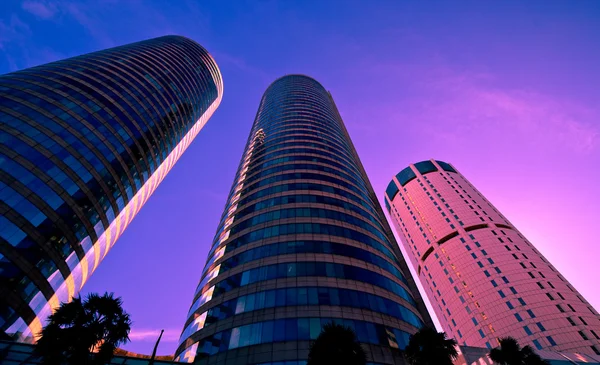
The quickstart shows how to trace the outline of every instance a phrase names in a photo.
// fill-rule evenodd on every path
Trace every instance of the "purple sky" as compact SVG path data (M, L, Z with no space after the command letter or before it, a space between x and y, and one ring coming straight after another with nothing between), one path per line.
M220 107L120 239L88 283L85 291L112 291L121 296L134 321L130 350L149 354L161 327L166 330L158 353L173 353L262 93L275 78L290 73L303 73L315 77L332 93L380 200L391 176L412 162L433 158L453 163L564 275L599 310L600 294L598 287L600 246L597 234L600 199L600 1L404 1L268 1L148 1L84 0L72 1L0 0L0 74L63 58L166 34L180 34L198 41L215 57L224 77L225 93Z

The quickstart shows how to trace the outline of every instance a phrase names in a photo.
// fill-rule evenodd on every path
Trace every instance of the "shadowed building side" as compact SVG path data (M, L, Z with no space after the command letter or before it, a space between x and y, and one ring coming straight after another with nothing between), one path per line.
M498 338L512 336L523 345L531 345L534 349L593 355L600 355L600 315L583 297L513 225L453 166L442 161L430 160L413 164L398 173L389 184L385 194L385 204L407 253L427 293L445 332L456 339L460 345L491 348L498 346Z
M223 88L220 72L214 60L200 45L184 37L166 36L84 55L0 76L0 332L23 339L38 335L45 319L57 305L77 294L130 222L210 117L221 101Z
M300 75L289 75L279 79L269 86L262 99L219 225L176 352L176 360L206 364L302 364L307 360L309 343L318 336L323 325L332 321L353 328L368 354L369 361L381 364L403 363L398 350L404 348L410 335L431 322L421 299L330 94L314 79Z

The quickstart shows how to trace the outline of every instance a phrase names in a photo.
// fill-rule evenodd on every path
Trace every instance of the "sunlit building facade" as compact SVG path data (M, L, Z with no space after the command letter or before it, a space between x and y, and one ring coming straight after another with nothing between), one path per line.
M409 336L425 324L432 324L355 150L330 94L314 79L300 75L287 75L272 83L263 96L201 278L176 353L176 360L204 364L274 364L298 365L306 363L310 341L317 337L326 322L336 322L353 328L368 354L369 362L376 364L402 364L398 349L406 347Z
M442 161L430 160L413 164L398 173L388 185L385 195L385 202L396 229L445 332L456 339L461 345L489 348L498 346L498 338L512 336L523 345L529 345L536 349L593 355L600 355L600 315L583 297L505 217L453 166Z
M194 138L220 103L223 87L220 71L211 56L200 45L184 37L166 36L80 56L0 76L0 333L23 340L35 338L53 308L77 294L130 222Z

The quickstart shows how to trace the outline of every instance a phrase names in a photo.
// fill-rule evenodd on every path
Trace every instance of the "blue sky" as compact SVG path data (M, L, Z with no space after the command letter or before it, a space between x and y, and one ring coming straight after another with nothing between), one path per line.
M596 307L600 308L596 282L600 272L596 262L600 251L596 231L600 194L597 188L600 174L600 1L426 1L225 1L7 0L0 2L0 74L80 54L167 34L180 34L196 40L214 56L224 76L225 89L223 103L88 282L86 291L112 291L121 296L135 323L129 350L149 353L161 327L167 331L158 353L173 353L197 283L262 93L273 80L287 73L304 73L314 77L331 91L379 197L393 174L413 162L435 157L452 163L517 226Z

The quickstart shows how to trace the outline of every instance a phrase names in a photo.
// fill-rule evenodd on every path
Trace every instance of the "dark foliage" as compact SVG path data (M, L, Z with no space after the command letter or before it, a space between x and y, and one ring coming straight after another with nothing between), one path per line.
M114 351L118 346L129 341L129 334L131 323L129 315L123 310L121 298L114 298L112 293L105 293L104 295L90 294L83 302L79 296L69 303L62 303L58 309L48 318L48 323L43 329L35 349L35 354L41 358L43 365L56 365L60 364L75 365L90 364L95 365L106 364L112 359Z
M324 326L319 336L311 345L307 365L332 365L336 364L353 365L366 365L366 354L360 343L359 343L353 330L345 326L329 323Z
M457 344L454 339L447 339L445 332L438 333L435 329L429 328L423 328L413 335L411 337L404 353L409 364L414 365L452 365L454 360L458 357L458 353L455 347Z
M525 346L521 348L517 341L511 337L509 337L500 339L500 346L491 350L489 357L495 362L501 365L550 365L547 361L542 359L530 346Z

